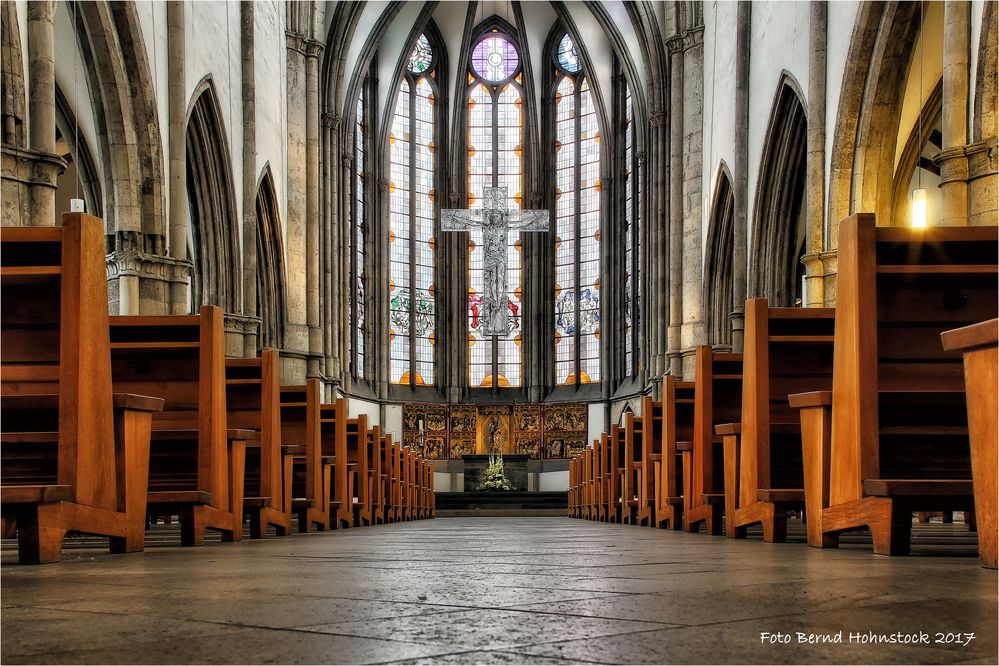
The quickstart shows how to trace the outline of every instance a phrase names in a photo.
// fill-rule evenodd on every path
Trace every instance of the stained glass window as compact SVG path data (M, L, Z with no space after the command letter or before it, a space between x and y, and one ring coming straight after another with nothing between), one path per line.
M353 212L352 251L351 255L353 283L353 292L349 303L352 310L354 376L364 377L365 373L365 243L366 236L365 195L365 96L362 88L355 107L354 140L354 166L352 179L353 191L352 204Z
M555 224L555 336L554 340L556 383L566 386L600 381L600 296L601 244L600 221L600 136L592 92L578 59L573 59L578 66L575 74L562 73L554 95L554 149L556 157ZM571 47L571 42L566 35L561 42ZM560 66L563 54L561 46L557 55Z
M409 72L418 75L423 73L430 69L433 61L433 52L429 41L426 35L421 35L409 58L408 68Z
M468 207L482 207L484 187L507 187L511 209L522 204L522 192L523 92L519 80L520 57L514 45L503 35L492 34L477 44L473 51L467 103L468 119ZM474 228L468 235L469 260L468 267L469 288L468 293L468 379L470 387L519 386L522 382L521 332L523 312L521 270L521 248L518 234L512 233L508 235L507 300L514 331L506 338L485 337L479 331L483 289L483 241L481 231Z
M573 74L577 73L582 69L582 65L570 36L566 33L560 42L557 55L558 61L561 67L567 72Z
M435 101L434 86L429 75L414 75L404 75L400 84L389 142L390 181L389 276L388 294L390 310L389 324L390 378L393 383L412 385L433 385L435 378L433 353L436 319L434 274L435 146ZM429 53L430 44L422 35L416 49L424 42Z
M636 131L630 86L626 86L624 106L625 134L625 215L625 292L624 333L625 355L625 376L631 377L637 372L636 349L638 338L636 330L638 318L637 307L639 300L639 271L640 239L638 235L639 205L641 198L639 192L639 172L636 154Z
M513 44L505 37L501 35L491 35L480 41L474 48L472 56L472 67L475 73L484 80L491 82L500 82L512 77L519 67L519 55Z

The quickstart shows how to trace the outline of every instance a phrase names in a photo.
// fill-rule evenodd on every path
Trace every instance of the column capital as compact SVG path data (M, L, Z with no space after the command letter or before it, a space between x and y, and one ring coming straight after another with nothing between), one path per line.
M323 42L315 39L304 39L302 43L303 51L304 55L308 58L318 58L324 49L325 45Z
M305 55L304 45L305 37L300 33L286 29L286 46L288 49L299 53Z
M683 34L677 34L670 37L666 40L667 51L672 55L681 52L684 47L684 38Z
M321 114L321 126L328 129L339 130L342 121L342 117L340 114L324 112L326 113Z
M655 111L650 117L649 122L652 127L660 127L666 125L666 120L667 114L663 111Z

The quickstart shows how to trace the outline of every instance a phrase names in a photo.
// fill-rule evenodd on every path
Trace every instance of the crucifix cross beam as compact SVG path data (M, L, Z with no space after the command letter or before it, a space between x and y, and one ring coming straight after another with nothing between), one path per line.
M550 215L548 210L522 210L508 207L508 187L486 187L484 191L484 206L478 209L446 209L441 211L441 230L446 231L465 231L475 228L481 228L484 242L483 276L484 280L483 311L480 317L480 331L483 336L508 337L513 329L508 305L507 274L508 265L507 242L509 231L530 232L548 231L550 227Z

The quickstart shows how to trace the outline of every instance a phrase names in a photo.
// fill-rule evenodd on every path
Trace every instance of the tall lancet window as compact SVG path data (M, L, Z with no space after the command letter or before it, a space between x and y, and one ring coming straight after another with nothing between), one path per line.
M355 108L354 128L352 133L353 145L353 168L351 182L352 193L351 202L351 213L353 224L351 234L351 252L350 256L352 288L350 292L350 308L351 308L354 375L358 377L365 377L365 245L367 228L365 202L365 171L366 167L365 146L366 125L365 102L365 94L362 86Z
M434 353L436 317L434 276L435 142L435 117L436 87L434 54L429 40L422 34L409 58L406 71L399 86L389 145L390 176L389 283L388 287L390 314L390 378L393 383L415 386L434 384Z
M556 173L555 208L555 338L555 384L575 386L600 380L600 189L600 136L594 102L584 68L570 36L565 34L555 52L554 113L554 146Z
M492 32L477 42L473 49L468 77L468 208L482 208L484 187L507 187L509 208L520 207L522 202L523 99L521 58L515 45L503 34ZM510 233L508 239L507 299L513 327L508 338L486 337L480 333L480 310L484 290L483 269L484 248L481 231L473 229L469 235L468 343L469 347L468 381L470 387L517 386L521 384L521 345L522 319L521 246L518 233Z
M626 86L624 104L625 142L624 146L625 208L624 214L625 226L625 282L624 315L625 377L635 376L639 368L638 361L638 341L639 305L641 301L640 258L641 248L639 228L641 194L640 175L636 149L637 141L637 126L635 119L630 86Z

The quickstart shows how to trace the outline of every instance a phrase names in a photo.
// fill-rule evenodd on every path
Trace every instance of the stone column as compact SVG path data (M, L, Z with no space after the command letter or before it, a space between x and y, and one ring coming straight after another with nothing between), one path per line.
M305 41L306 90L305 104L306 108L305 146L306 166L306 286L307 321L309 338L309 354L307 370L309 377L319 377L323 350L322 331L320 325L320 222L319 199L320 195L319 162L319 57L323 49L323 44L316 40Z
M819 307L825 303L823 262L820 256L824 249L825 165L826 65L827 26L828 22L826 2L813 0L810 4L810 42L808 100L805 204L806 208L806 225L805 254L802 259L805 268L806 278L804 306Z
M699 25L685 32L684 64L683 129L683 264L683 313L681 335L681 347L683 358L684 379L693 379L695 346L706 342L706 333L703 312L702 258L703 254L702 231L702 153L703 131L703 25Z
M306 150L308 115L304 102L308 94L304 37L299 33L290 30L286 33L287 55L287 80L286 101L288 134L287 169L287 273L287 316L285 332L285 348L282 354L282 381L286 383L300 383L307 375L307 361L309 349L307 265L308 267L308 175Z
M681 327L683 319L683 161L684 102L683 35L676 35L667 41L670 64L670 79L669 118L670 122L669 183L669 321L667 337L667 372L682 377L681 342Z
M30 212L25 222L30 226L53 226L56 222L55 197L56 177L65 170L65 163L55 153L55 83L54 60L54 27L55 2L51 0L27 3L27 30L29 75L28 102L29 150L35 154L27 157L31 166L28 189Z
M168 55L168 134L169 224L170 257L179 261L188 261L188 250L187 246L189 217L188 212L186 173L186 100L185 81L186 61L185 8L183 0L171 0L167 5ZM188 284L182 281L172 283L170 289L171 314L182 314L189 312L188 297Z
M942 198L940 226L966 225L968 221L968 161L964 151L968 140L969 48L970 3L960 0L947 0L944 6L944 37L942 111L941 123L943 144L942 149L935 159L941 170L941 187Z
M742 351L744 338L745 301L747 294L748 216L749 199L748 190L749 69L751 53L750 43L751 23L751 2L741 2L737 7L736 53L735 127L733 189L734 208L733 213L733 247L732 288L733 300L730 321L732 334L731 341L733 351Z
M242 64L241 75L243 138L242 154L243 168L243 290L242 315L248 318L256 318L258 301L257 286L257 270L270 270L270 266L257 267L258 220L256 214L257 174L256 157L254 48L255 42L254 3L240 3ZM258 321L256 334L243 337L243 356L251 359L257 355L260 326Z

